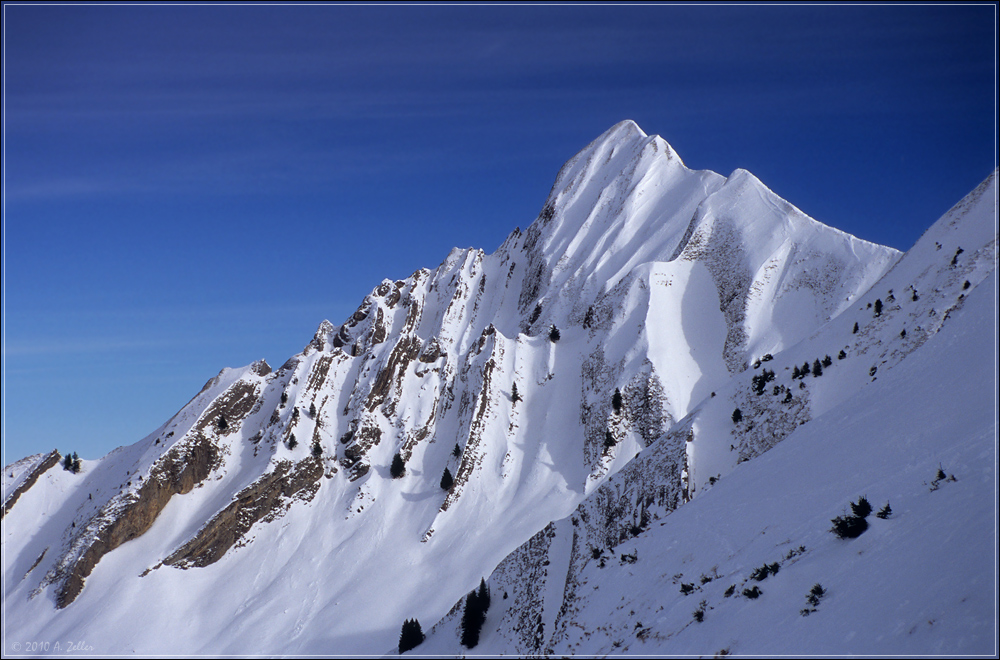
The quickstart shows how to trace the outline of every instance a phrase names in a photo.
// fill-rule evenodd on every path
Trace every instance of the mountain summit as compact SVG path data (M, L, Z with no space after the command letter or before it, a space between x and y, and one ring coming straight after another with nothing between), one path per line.
M537 219L523 232L516 228L495 252L454 249L437 268L380 283L343 324L321 323L303 351L274 371L266 362L221 371L178 413L142 441L65 471L56 452L29 457L3 469L3 557L5 634L23 639L85 639L100 653L249 654L382 654L395 647L403 621L441 622L430 641L440 653L459 653L458 613L465 594L488 576L494 604L502 602L509 619L486 615L485 653L591 653L585 640L560 646L574 626L600 625L571 616L584 602L580 576L627 539L638 537L805 425L848 400L933 337L967 294L994 275L996 239L980 228L995 203L993 177L951 217L957 228L930 251L925 237L913 257L854 238L811 219L742 169L728 176L688 169L667 142L626 120L611 128L563 165ZM671 652L666 642L632 652ZM942 250L954 252L955 263L940 264ZM893 289L874 300L894 272ZM809 362L809 378L799 377L801 362Z

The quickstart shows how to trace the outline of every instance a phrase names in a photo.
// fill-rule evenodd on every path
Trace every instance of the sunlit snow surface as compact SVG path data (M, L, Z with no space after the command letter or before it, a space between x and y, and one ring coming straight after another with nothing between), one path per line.
M80 475L52 467L3 517L4 653L16 642L84 643L96 653L251 654L383 654L394 648L403 619L418 617L426 631L487 575L494 600L477 653L924 653L980 653L995 642L995 335L996 190L991 180L940 220L907 255L859 240L810 219L741 169L728 177L687 169L666 142L622 121L564 165L539 218L525 231L516 230L494 254L455 249L435 271L421 270L403 282L382 282L341 327L324 322L308 348L272 373L253 365L224 371L146 440L84 462ZM61 577L136 495L167 449L184 446L201 431L220 447L220 464L195 489L170 499L149 530L102 557L69 607L54 608ZM322 446L324 475L313 499L293 499L275 519L258 522L214 564L184 570L161 564L247 487L285 461L308 461L313 437ZM633 488L637 480L692 499L672 512L661 506L640 534L614 546L603 542L604 569L573 541L573 516L597 509L609 490ZM828 531L831 520L862 494L877 508L889 500L895 513L855 541L839 541ZM223 434L205 416L234 387L252 393L254 408ZM762 563L785 561L755 601L721 595ZM454 611L415 652L460 654ZM552 534L531 575L510 571L528 542L553 520ZM537 648L520 645L525 631L508 629L510 607L543 621ZM362 453L368 472L353 480L345 452L365 430L380 437ZM4 468L4 501L44 457L38 455ZM834 360L821 377L791 380L791 368L830 354ZM535 576L539 600L528 604L501 593ZM829 591L815 613L802 617L808 589L818 581ZM751 394L751 379L765 368L777 372L764 394ZM404 478L391 479L388 466L397 451L409 452ZM938 465L957 478L930 493ZM438 486L445 466L458 478L450 494ZM795 395L788 405L770 390L779 383ZM611 410L616 387L625 392L623 411ZM704 622L693 622L692 611L705 600ZM689 581L700 590L682 597L678 585ZM735 406L747 411L740 425L731 421ZM783 561L800 544L806 552ZM877 318L868 305L885 304ZM617 443L602 445L609 429Z

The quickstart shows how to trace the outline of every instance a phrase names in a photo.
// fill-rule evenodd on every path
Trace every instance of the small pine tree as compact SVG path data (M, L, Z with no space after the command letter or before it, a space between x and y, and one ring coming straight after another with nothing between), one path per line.
M874 306L874 314L877 318L881 315L883 304L881 299L876 299Z
M441 488L446 491L450 490L454 482L453 476L448 468L446 467L442 476L440 483Z
M803 378L810 373L811 369L810 365L809 364L807 360L802 366L801 369L802 376Z
M403 621L398 647L400 654L419 646L423 642L425 638L418 620L414 618Z
M71 471L75 474L80 472L81 468L81 460L75 451L72 456L72 466Z
M390 474L393 479L397 479L401 477L405 474L405 464L400 454L397 452L393 458L390 469Z
M461 457L462 452L460 447L458 443L457 442L452 452L452 455L457 458Z
M856 334L859 330L859 324L856 322L855 321L853 328L852 333Z
M64 456L63 465L64 470L68 471L72 471L73 463L72 455L68 454Z
M551 342L555 342L559 341L560 337L561 337L560 332L557 327L553 324L550 328L549 337Z
M739 423L742 419L742 414L741 409L737 407L733 412L732 416L732 420L734 424Z
M857 538L868 529L868 524L866 518L854 515L849 516L839 516L831 521L833 524L831 531L837 535L841 539Z
M832 358L828 355L826 355L822 361L822 365L823 367L827 367L831 366L832 362Z
M838 359L842 360L846 358L847 356L845 350L841 349L838 355Z
M217 426L220 431L225 431L228 427L228 423L224 415L220 415L217 421Z
M796 364L793 369L792 379L798 379L801 375L800 369Z
M812 373L813 377L817 377L822 375L822 365L818 359L814 361L812 368Z
M861 496L856 504L853 502L850 504L853 514L862 518L866 518L872 512L872 508L869 502L865 496Z
M612 405L615 412L616 413L620 412L623 404L622 395L619 388L616 388L615 392L612 398Z
M285 391L283 391L280 400L282 405L286 404L288 400L288 393Z
M318 458L322 456L322 447L318 440L313 442L311 449L312 456Z
M289 437L288 443L288 447L290 450L294 450L298 443L294 434L293 432Z
M517 402L521 400L516 383L517 382L512 382L511 397L512 404L516 404Z
M611 430L606 430L606 433L604 441L604 447L606 451L616 445L616 441L613 434Z
M317 413L316 407L314 402L310 404L309 414L311 418L315 418Z
M885 506L876 514L876 518L877 517L884 520L890 517L892 513L892 510L888 501Z

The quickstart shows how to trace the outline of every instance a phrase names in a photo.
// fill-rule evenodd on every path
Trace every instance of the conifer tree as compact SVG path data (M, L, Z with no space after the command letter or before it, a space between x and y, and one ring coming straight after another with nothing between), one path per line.
M314 401L313 403L310 404L309 414L311 418L315 418L317 413Z
M612 401L613 408L616 413L620 411L623 404L622 395L619 388L616 388L615 392L613 396Z
M817 377L822 375L822 366L818 358L814 363L812 367L812 373L813 377Z
M517 402L521 400L516 383L517 382L512 382L511 396L512 404L516 404Z
M491 599L489 590L484 578L481 578L481 582L479 587L478 596L481 606L484 612L488 611Z
M616 442L613 434L610 429L606 431L604 442L604 446L605 450L609 449L615 446Z
M874 315L878 318L881 314L883 305L881 299L876 299L874 307Z
M446 491L450 490L454 482L453 477L449 469L446 466L440 482L440 487Z
M549 335L550 341L555 342L559 341L560 337L561 337L560 332L554 324L550 327L550 331Z
M852 502L850 504L853 514L862 518L866 518L871 512L872 508L869 502L865 496L861 496L856 503Z
M733 424L738 423L742 420L742 413L740 409L736 408L733 412L732 417Z
M853 328L852 333L857 333L859 329L859 326L857 322L855 322Z
M393 458L390 469L390 474L393 479L397 479L403 476L405 472L405 464L400 454L397 452Z

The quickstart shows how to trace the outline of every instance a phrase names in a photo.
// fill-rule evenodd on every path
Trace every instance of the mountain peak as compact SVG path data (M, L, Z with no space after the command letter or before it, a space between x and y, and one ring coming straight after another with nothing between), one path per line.
M688 169L665 141L627 120L606 131L565 164L540 216L524 233L517 230L492 255L475 248L453 250L436 269L420 269L405 280L382 280L339 327L324 319L305 349L274 372L265 362L222 372L149 437L72 471L58 468L59 455L37 457L4 470L4 556L6 628L29 640L94 634L100 652L327 654L336 649L355 654L382 654L395 643L400 622L417 616L427 627L504 562L489 584L513 585L493 607L510 607L510 639L526 634L512 654L537 655L562 638L557 618L573 617L579 572L650 567L645 548L637 562L634 538L792 433L892 368L960 310L971 290L996 270L991 209L969 201L952 212L956 224L928 235L913 264L884 279L898 252L852 239L811 220L742 169L728 176ZM665 573L641 619L665 634L651 638L631 620L620 629L643 644L674 637L655 612L684 597L667 584L679 567ZM688 579L703 570L703 591L721 591L770 554L688 566ZM699 635L715 624L691 625L686 605L677 629ZM806 360L818 364L808 380L793 375ZM498 651L501 638L486 634L479 650ZM802 543L822 552L823 529ZM191 634L182 634L192 613L204 624ZM718 594L712 616L736 601ZM508 625L493 611L488 625ZM583 622L587 635L604 624ZM728 579L714 581L716 562Z

